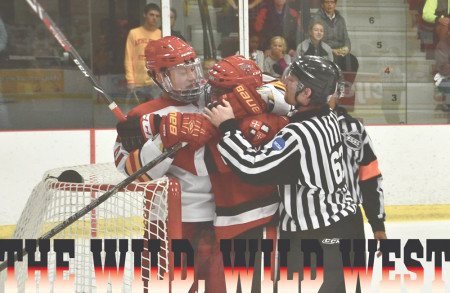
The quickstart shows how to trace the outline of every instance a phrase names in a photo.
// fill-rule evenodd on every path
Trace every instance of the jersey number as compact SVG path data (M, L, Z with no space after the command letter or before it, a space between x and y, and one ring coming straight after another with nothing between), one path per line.
M338 185L342 184L342 183L344 179L342 161L342 152L343 154L342 146L339 146L338 148L331 153L331 160L333 173L334 175L335 181Z

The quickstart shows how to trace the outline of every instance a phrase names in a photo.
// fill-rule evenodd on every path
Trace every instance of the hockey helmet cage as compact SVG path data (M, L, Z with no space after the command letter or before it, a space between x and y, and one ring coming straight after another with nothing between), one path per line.
M297 88L296 96L306 88L311 88L311 105L315 105L325 103L327 103L330 96L337 92L339 79L339 67L331 61L317 56L308 56L302 56L288 66L283 75L283 79L293 74L299 80Z
M262 72L261 70L254 61L247 59L241 55L234 55L225 58L215 64L209 72L208 81L211 85L227 89L231 89L240 84L244 84L249 87L258 87L262 85Z
M157 40L150 40L145 49L146 67L148 73L159 86L174 99L187 103L193 102L197 101L199 97L203 92L206 81L204 77L200 60L192 47L182 40L174 36L168 36ZM194 81L188 84L184 83L177 83L174 76L176 72L181 72L186 75L188 74L194 77Z

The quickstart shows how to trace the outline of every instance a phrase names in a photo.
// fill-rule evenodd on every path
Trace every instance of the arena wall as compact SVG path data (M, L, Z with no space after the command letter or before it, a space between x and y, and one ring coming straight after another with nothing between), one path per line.
M402 211L407 214L417 215L417 207L427 206L432 214L436 214L436 207L444 208L443 213L447 215L450 204L448 172L450 165L450 125L374 125L366 127L373 140L379 161L380 168L384 176L385 203L389 211ZM0 165L4 168L0 169L0 225L14 225L18 220L25 204L33 188L42 178L45 171L50 169L83 164L113 162L112 149L116 135L115 129L82 129L77 130L17 131L0 131ZM412 207L404 210L405 205Z

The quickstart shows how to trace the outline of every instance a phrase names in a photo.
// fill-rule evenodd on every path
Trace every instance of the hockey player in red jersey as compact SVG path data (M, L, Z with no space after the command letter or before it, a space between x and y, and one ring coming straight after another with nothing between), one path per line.
M239 127L253 146L258 146L268 141L282 128L289 122L286 116L290 111L291 107L284 100L284 85L276 80L263 84L261 71L254 61L246 59L239 55L225 58L213 66L209 73L208 81L211 86L212 103L208 107L213 107L217 103L222 103L225 98L231 103L237 114ZM247 184L240 180L224 162L216 148L220 138L216 136L207 145L206 158L214 193L216 208L214 223L217 239L263 239L264 228L271 227L270 231L274 231L277 224L277 213L279 204L279 200L275 186L258 187ZM255 262L247 264L254 268L251 292L260 292L261 276L261 255L259 251L255 255Z
M173 158L167 158L137 180L146 181L166 175L176 177L181 185L182 219L183 238L190 241L196 252L194 271L195 280L204 279L206 292L226 292L220 250L214 251L215 243L213 224L215 208L211 182L203 159L205 150L204 144L211 138L215 131L211 124L200 114L204 106L204 92L206 80L204 78L200 61L193 48L179 38L170 36L157 40L151 40L145 49L146 63L148 73L163 91L162 96L137 106L128 113L126 122L120 122L117 126L118 137L114 147L115 164L118 170L127 175L133 173L162 153L164 148L168 148L179 142L187 142L188 146L178 151ZM196 281L189 292L198 292Z
M282 128L287 124L288 120L285 116L290 112L290 106L284 102L284 85L278 81L263 84L261 69L251 60L246 59L242 56L236 55L225 58L213 66L209 73L208 82L211 86L211 99L213 103L220 103L226 98L236 110L240 128L255 147L269 140ZM207 143L208 149L213 160L207 164L210 169L210 176L215 196L216 210L216 216L214 222L216 230L217 238L232 238L251 229L268 223L273 217L278 207L278 201L274 187L256 187L243 183L222 160L216 146L219 140L218 135ZM243 205L238 209L238 205Z

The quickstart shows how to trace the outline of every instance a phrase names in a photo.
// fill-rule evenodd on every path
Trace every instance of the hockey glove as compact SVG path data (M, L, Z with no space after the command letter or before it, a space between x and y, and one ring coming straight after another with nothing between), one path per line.
M133 116L129 116L126 121L118 123L116 127L118 135L120 138L123 147L126 151L131 152L132 150L139 149L143 146L146 141L150 139L158 133L156 130L158 129L161 118L159 115L150 114L146 114L141 117Z
M169 148L179 142L187 142L190 149L195 150L205 145L208 140L211 139L216 131L214 126L201 114L189 113L172 112L162 118L159 129L162 141L165 148Z
M263 100L256 90L257 89L247 87L243 83L234 88L232 92L223 95L219 97L218 102L223 105L223 100L226 99L230 103L234 113L236 119L238 119L248 115L253 115L260 114L266 111L267 107L267 103Z

